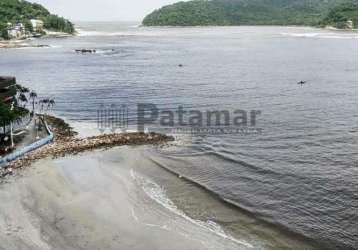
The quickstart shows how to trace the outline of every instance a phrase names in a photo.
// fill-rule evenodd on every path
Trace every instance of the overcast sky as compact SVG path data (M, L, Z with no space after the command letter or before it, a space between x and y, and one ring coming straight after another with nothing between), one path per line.
M63 16L72 20L73 21L141 21L145 15L158 8L171 3L177 2L180 0L31 0L31 2L36 2L43 5L53 13Z

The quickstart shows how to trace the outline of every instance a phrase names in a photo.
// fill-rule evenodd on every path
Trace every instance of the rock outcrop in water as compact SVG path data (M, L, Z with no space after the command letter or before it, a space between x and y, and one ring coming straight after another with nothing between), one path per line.
M74 51L77 53L82 53L83 54L88 53L93 54L91 53L96 53L96 50L94 49L78 49Z

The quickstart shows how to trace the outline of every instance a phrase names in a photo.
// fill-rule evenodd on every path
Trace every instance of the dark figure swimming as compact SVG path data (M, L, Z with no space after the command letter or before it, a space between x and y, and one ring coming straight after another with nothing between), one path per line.
M296 84L303 85L307 82L305 81L301 81Z

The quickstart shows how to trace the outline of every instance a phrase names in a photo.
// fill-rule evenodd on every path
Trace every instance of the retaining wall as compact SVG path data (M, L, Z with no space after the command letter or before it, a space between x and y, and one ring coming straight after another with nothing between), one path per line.
M49 143L54 139L54 135L43 118L41 118L42 121L45 126L48 136L37 141L31 144L19 149L17 149L13 152L0 158L0 168L4 167L5 166L10 162L15 160L20 157L24 155Z

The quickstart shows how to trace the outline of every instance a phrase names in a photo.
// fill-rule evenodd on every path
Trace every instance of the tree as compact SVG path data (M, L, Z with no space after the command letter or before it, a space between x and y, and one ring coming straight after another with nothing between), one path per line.
M168 5L154 11L143 19L143 25L150 26L174 26L231 25L318 25L321 20L325 17L330 10L340 3L350 1L357 3L357 0L309 0L305 1L301 0L193 0L189 1L183 1Z
M34 31L33 28L32 24L30 20L24 20L23 23L25 27L25 30L31 33Z
M53 108L55 104L55 103L54 99L50 99L49 102L49 107Z
M21 93L29 93L30 92L29 88L21 86L21 85L18 84L15 86L17 90Z
M42 19L44 22L44 28L51 30L55 30L60 31L71 34L75 32L75 30L73 24L69 21L63 18L56 15L50 15L48 16L42 18Z
M64 18L53 15L45 8L39 4L33 3L23 0L0 0L0 38L9 39L7 28L7 23L9 22L13 24L20 22L24 24L27 32L33 32L33 28L30 19L42 19L45 23L45 27L52 30L65 32L70 33L74 33L75 29L72 23Z
M40 99L39 103L41 106L41 111L45 111L46 112L52 108L53 108L55 104L55 100L53 99L46 98L41 100Z
M18 98L17 97L18 102L20 102L23 106L25 109L27 102L28 104L28 99L26 95L27 94L30 92L29 88L25 87L22 86L17 84L15 87L19 93Z
M10 124L19 120L25 115L28 114L28 110L24 108L18 107L14 105L12 110L10 105L0 102L0 124L3 128L4 133L5 131L5 127Z
M6 130L6 126L8 125L15 120L16 116L16 114L15 113L11 111L10 106L7 105L3 103L0 103L0 123L3 128L4 134Z
M8 27L6 23L1 23L0 21L0 38L2 38L6 40L9 40L10 38L8 32Z
M24 93L20 93L19 98L18 98L21 103L22 103L24 108L25 108L27 103L28 103L28 100L25 94Z
M37 93L33 91L31 91L29 96L32 101L32 114L35 115L35 101L37 97Z

